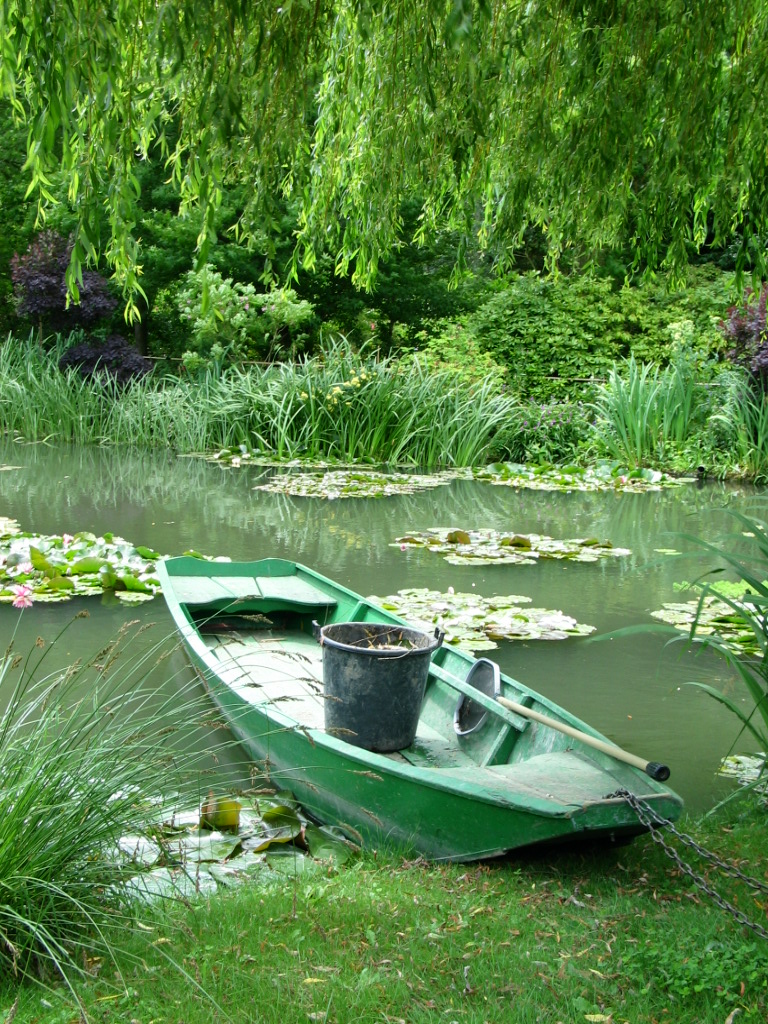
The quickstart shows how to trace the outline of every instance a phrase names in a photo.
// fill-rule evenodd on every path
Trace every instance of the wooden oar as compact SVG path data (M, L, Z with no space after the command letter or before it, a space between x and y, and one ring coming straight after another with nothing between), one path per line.
M497 700L503 707L529 718L557 731L561 732L618 760L640 769L656 781L666 781L670 775L670 769L666 765L655 762L649 762L614 745L596 738L577 729L499 695Z

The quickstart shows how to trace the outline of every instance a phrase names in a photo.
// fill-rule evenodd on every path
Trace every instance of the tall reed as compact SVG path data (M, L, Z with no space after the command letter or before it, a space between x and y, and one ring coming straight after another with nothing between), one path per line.
M691 628L691 639L712 649L728 663L742 683L749 698L746 704L711 686L701 683L695 684L728 708L741 723L741 731L748 733L756 742L760 751L768 752L768 522L736 511L729 511L737 524L738 532L729 543L715 544L693 537L700 547L717 557L737 579L746 585L746 593L738 598L732 597L716 588L716 582L706 582L702 589L696 616ZM739 653L717 632L699 632L699 620L706 599L714 594L718 601L730 606L732 617L743 624L750 632L755 654Z
M405 361L377 358L373 352L357 353L345 340L327 341L319 354L299 362L205 374L195 380L167 377L145 379L119 389L99 378L82 379L72 371L62 375L57 366L57 353L49 356L32 340L25 346L10 339L0 347L0 430L27 438L171 448L184 453L203 452L241 445L281 458L310 457L352 461L363 460L434 467L470 465L490 455L514 404L492 379L472 385L456 378L449 369L434 371L416 357Z
M663 459L684 445L706 401L696 385L693 368L685 362L676 362L662 370L653 364L638 364L632 355L627 361L612 368L606 383L600 387L592 407L596 417L593 429L594 437L602 451L630 466L640 467Z

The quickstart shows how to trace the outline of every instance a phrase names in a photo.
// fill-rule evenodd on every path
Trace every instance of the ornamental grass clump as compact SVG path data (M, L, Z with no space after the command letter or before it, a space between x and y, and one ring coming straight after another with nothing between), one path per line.
M166 643L156 645L139 657L131 652L146 646L135 623L126 623L119 635L90 661L44 674L45 666L55 659L58 641L22 657L9 649L0 663L0 682L6 705L0 720L0 973L6 981L28 979L52 984L63 979L72 992L75 976L87 973L95 958L113 959L116 933L134 930L132 910L136 895L127 882L142 869L127 855L119 854L120 837L145 837L158 842L157 825L178 806L195 806L210 781L200 782L202 744L192 742L208 703L176 684L151 684L151 669L174 649Z
M467 466L486 457L512 410L514 402L491 379L468 386L449 371L430 370L424 361L416 357L401 361L378 358L374 352L356 352L345 339L327 340L318 355L297 362L276 364L261 371L230 369L226 378L229 400L245 412L236 419L247 436L246 443L255 444L262 452L282 458L329 458L352 463L359 460L433 468L438 465Z
M25 347L10 338L0 346L0 430L31 440L165 447L187 454L208 452L241 445L278 459L318 458L352 462L359 460L424 467L472 465L502 451L504 434L515 404L493 377L468 384L449 370L431 370L423 358L383 359L371 351L356 352L345 339L327 340L317 355L296 361L202 372L194 378L150 375L118 389L105 389L97 378L83 379L73 368L62 374L57 365L64 345L46 352L30 340Z

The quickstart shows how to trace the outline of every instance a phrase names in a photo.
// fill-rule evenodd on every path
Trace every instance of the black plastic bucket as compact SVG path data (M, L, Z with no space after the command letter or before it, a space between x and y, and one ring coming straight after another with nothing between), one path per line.
M434 636L404 626L362 622L341 622L321 627L314 623L315 635L323 647L323 674L325 701L325 728L327 732L352 744L373 751L383 752L399 750L410 745L415 736L428 675L431 655L442 644L443 634L436 629Z

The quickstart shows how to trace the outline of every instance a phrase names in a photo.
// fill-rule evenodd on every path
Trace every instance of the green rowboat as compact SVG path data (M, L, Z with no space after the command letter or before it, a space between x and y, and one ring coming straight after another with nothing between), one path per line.
M669 771L626 754L580 720L517 681L500 674L493 663L444 646L430 638L426 658L404 640L415 632L401 619L304 566L278 558L237 564L181 556L157 564L164 596L191 659L226 721L267 778L292 792L313 818L341 827L353 839L411 849L428 858L466 861L497 856L521 847L580 839L623 841L646 830L633 805L643 804L642 818L676 820L683 801L660 781ZM371 671L382 672L375 694L362 702L378 729L403 709L399 687L403 672L423 661L424 697L417 704L413 738L398 750L372 750L363 745L355 722L347 730L327 714L329 700L334 700L334 715L345 701L328 693L329 673L339 674L331 657L348 658L345 686L370 683ZM356 642L333 641L334 626L377 638L384 628L398 630L393 647L373 649L374 661L359 660Z

